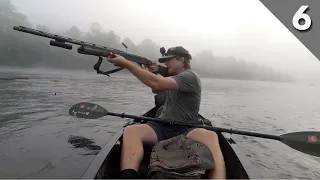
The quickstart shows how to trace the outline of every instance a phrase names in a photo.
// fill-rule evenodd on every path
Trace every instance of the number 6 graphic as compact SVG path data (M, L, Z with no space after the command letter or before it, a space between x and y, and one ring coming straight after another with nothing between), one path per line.
M302 31L306 30L310 28L312 22L310 16L303 12L308 8L308 5L303 5L303 7L302 5L294 15L292 21L293 26L297 29L297 30ZM306 22L302 25L300 25L299 22L300 19L302 19Z

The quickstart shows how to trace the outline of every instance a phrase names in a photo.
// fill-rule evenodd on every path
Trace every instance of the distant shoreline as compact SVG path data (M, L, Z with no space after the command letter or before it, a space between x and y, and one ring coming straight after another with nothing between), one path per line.
M96 76L97 78L102 77L106 78L119 77L134 77L127 72L119 72L112 74L110 74L110 77L104 75L100 75L95 72L94 70L80 69L77 70L75 69L54 68L50 67L30 67L10 66L0 66L0 72L19 72L23 71L32 74L36 72L48 74L57 74L55 73L64 74L73 74L77 75L82 74L80 75ZM279 81L271 80L264 80L248 79L232 78L214 77L199 75L203 79L220 80L241 81L247 81L264 82L287 83L291 83L300 82L298 81L293 81L277 80ZM6 77L2 77L0 73L0 79L3 78L8 78Z

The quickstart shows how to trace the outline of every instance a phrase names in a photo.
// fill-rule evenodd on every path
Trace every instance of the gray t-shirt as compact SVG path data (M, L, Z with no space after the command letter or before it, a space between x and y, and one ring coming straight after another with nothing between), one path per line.
M177 90L171 90L167 91L167 97L160 115L158 118L165 119L194 124L198 123L198 113L200 108L201 96L201 81L198 75L191 71L187 70L174 76L171 76L177 83L179 87Z

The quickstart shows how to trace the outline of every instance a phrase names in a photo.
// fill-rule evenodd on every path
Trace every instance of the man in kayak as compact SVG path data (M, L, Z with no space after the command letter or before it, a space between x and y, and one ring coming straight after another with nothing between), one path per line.
M198 113L200 108L201 94L201 82L198 76L190 68L190 61L192 57L186 49L180 46L169 48L165 56L158 60L166 65L168 73L173 75L168 77L162 77L141 68L130 61L119 55L115 55L115 57L108 57L108 61L117 66L127 69L143 83L151 88L154 93L167 91L167 97L160 114L158 118L174 120L187 123L194 124L198 124ZM211 131L205 129L186 126L165 124L148 121L146 124L132 125L125 128L123 135L123 144L121 158L121 173L120 178L124 178L129 179L138 177L139 166L143 158L144 153L143 144L149 144L154 145L159 141L167 139L183 134L190 138L205 144L211 151L214 161L214 169L209 174L209 178L214 179L225 179L225 170L224 159L221 151L217 134ZM155 65L149 67L149 71L155 71Z

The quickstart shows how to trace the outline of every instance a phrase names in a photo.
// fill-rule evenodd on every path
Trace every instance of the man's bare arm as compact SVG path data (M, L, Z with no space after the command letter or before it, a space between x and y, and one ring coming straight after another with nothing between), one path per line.
M126 65L126 68L143 83L151 88L154 93L160 92L168 90L178 89L178 85L176 81L173 79L169 77L162 77L158 76L155 74L141 68L134 64L130 62ZM158 69L158 72L164 74L162 75L166 75L167 70L162 69L159 71Z

